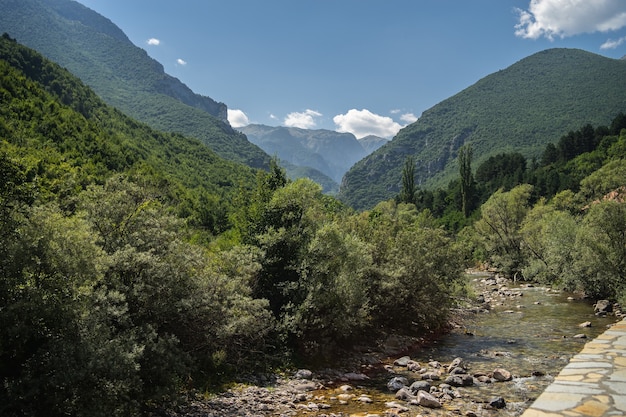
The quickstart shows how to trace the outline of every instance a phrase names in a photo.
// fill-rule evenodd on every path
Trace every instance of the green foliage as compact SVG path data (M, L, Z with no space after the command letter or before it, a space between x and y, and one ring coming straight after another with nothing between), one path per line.
M462 206L462 212L465 217L469 217L473 209L475 186L471 165L473 153L471 144L467 144L459 149L458 158L459 172L461 188Z
M576 236L576 257L572 269L577 280L586 293L591 297L616 299L626 293L624 277L626 276L626 206L623 202L609 201L603 201L592 204L581 225Z
M266 301L252 299L249 283L258 271L255 252L243 248L211 256L199 247L186 243L181 232L181 220L169 215L163 205L141 187L116 177L103 186L93 186L80 195L80 206L75 215L64 215L56 205L34 206L18 228L20 238L14 240L9 249L12 255L5 265L1 298L6 308L0 311L1 334L0 356L4 415L135 415L141 408L174 401L183 382L195 381L199 384L219 381L219 374L237 366L253 367L253 355L243 352L263 350L272 324Z
M520 233L520 229L530 207L530 198L532 190L532 186L526 184L518 186L507 192L497 191L481 206L481 216L474 226L487 252L490 262L511 276L520 271L523 259L522 248L522 239Z
M417 191L415 184L415 163L413 157L409 156L405 161L404 167L402 173L402 188L400 193L397 198L399 202L409 204L415 204Z

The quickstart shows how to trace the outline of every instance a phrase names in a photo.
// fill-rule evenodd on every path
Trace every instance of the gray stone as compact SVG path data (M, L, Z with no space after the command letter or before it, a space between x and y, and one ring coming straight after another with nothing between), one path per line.
M429 392L431 387L431 384L427 381L421 380L423 381L416 381L411 384L410 389L413 394L415 394L420 390Z
M305 369L301 369L297 371L294 377L296 379L303 379L308 380L312 379L313 375L312 371Z
M464 362L462 358L458 357L454 359L448 367L447 370L448 374L449 373L454 369L458 367L464 367Z
M405 367L408 365L411 360L412 359L408 356L404 356L400 358L399 358L394 361L394 365L396 366Z
M465 374L457 374L455 375L450 375L450 376L446 378L445 383L446 383L452 386L458 387L467 386L472 386L474 382L473 383L473 378L471 375Z
M612 303L608 300L598 300L594 306L594 312L597 314L606 314L612 312L613 308L613 307Z
M397 391L402 388L408 385L408 379L404 377L393 377L387 384L388 389L391 391Z
M503 397L497 397L495 398L494 398L489 401L489 405L494 408L498 409L502 409L506 407L506 403Z
M505 382L503 381L508 381L512 379L512 375L511 374L508 370L501 368L496 368L493 372L493 377L496 381Z
M401 400L406 401L410 401L414 396L412 392L407 387L403 387L398 390L395 395L395 398Z
M442 404L431 394L425 391L418 391L417 396L417 404L424 407L431 408L441 408Z

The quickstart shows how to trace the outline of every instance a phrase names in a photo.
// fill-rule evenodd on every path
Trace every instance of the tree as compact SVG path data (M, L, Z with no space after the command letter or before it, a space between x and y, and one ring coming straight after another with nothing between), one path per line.
M597 298L607 298L615 300L621 298L625 302L626 287L626 204L615 201L602 201L591 205L576 236L575 251L575 261L572 267L572 271L580 286L589 296Z
M400 193L398 197L399 202L415 204L416 202L416 194L417 192L415 184L415 164L413 156L408 156L405 161L405 162L402 174L402 188Z
M459 149L458 158L459 168L461 183L462 207L463 215L468 218L473 208L474 190L475 187L471 164L472 158L472 150L471 143L463 146Z
M526 184L513 188L510 192L497 191L481 206L481 217L474 226L483 243L492 262L506 273L512 275L520 271L523 259L522 246L522 241L520 233L520 228L529 208L529 202L533 186Z
M524 257L522 271L525 278L554 285L560 285L572 289L571 268L574 261L574 246L579 226L576 218L567 211L560 210L553 204L548 205L541 201L532 208L525 218L521 226L520 233L523 243Z

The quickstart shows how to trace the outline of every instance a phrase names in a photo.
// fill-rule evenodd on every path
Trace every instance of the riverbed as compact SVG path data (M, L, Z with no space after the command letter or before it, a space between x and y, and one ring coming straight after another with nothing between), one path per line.
M483 383L474 378L475 384L467 387L453 387L454 398L446 397L442 408L431 409L413 405L395 398L396 392L386 386L392 377L406 377L409 384L422 378L420 373L394 364L397 357L391 356L384 360L384 366L367 373L368 379L360 381L349 381L312 392L308 398L314 404L328 404L330 408L320 410L301 408L296 416L328 415L347 416L387 415L394 413L405 416L429 415L500 416L507 417L520 415L552 381L573 355L579 352L587 341L602 333L616 319L612 316L600 317L595 315L591 301L581 299L580 295L557 291L546 287L500 281L491 276L475 275L469 277L481 302L473 308L464 309L458 326L442 338L418 349L401 353L419 364L423 371L429 362L440 363L441 380L432 381L433 386L441 385L447 376L446 367L456 358L462 358L468 374L491 376L495 369L502 368L510 372L514 378L505 382L490 381ZM498 396L505 401L505 408L494 408L488 404Z
M456 326L448 333L411 349L404 339L392 336L382 347L366 349L357 354L357 361L340 359L341 366L322 369L301 370L295 374L271 377L261 384L242 384L220 394L206 398L201 395L183 408L168 415L175 417L219 417L229 415L245 417L409 417L426 416L511 417L521 415L543 391L571 358L581 350L586 342L596 337L619 319L613 315L595 316L592 301L582 299L580 295L557 291L542 286L510 282L485 273L467 275L474 293L471 303L461 306L454 313ZM403 378L407 387L416 381L427 380L431 386L427 389L442 407L434 408L417 405L415 393L397 399L398 387L389 388L388 383L395 378ZM469 386L450 386L445 380L450 377L449 366L457 357L462 361L461 370L471 382ZM502 369L512 377L505 381L499 381L501 374L495 369Z

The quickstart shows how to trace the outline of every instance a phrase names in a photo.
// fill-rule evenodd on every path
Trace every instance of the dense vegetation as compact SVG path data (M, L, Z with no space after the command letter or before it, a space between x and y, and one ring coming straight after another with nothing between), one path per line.
M474 172L467 166L471 164L471 144L461 148L458 179L450 182L446 189L426 190L418 188L411 181L415 163L408 157L403 171L403 187L395 200L414 204L418 210L430 212L444 228L456 232L458 242L467 252L469 259L495 267L511 277L542 282L568 289L581 291L593 299L606 298L626 303L626 146L626 115L620 113L609 126L594 127L586 125L563 136L555 144L548 144L539 160L527 161L519 152L503 153L487 159Z
M368 213L355 213L322 192L320 186L309 180L288 181L282 169L274 162L267 173L224 161L197 141L180 135L160 133L107 106L88 88L66 71L4 35L0 40L0 377L0 414L10 416L30 415L123 416L143 413L176 403L181 389L205 389L232 377L235 369L250 372L326 355L391 330L419 336L445 327L454 292L461 290L462 256L450 235L426 212L418 212L413 205L384 202Z
M70 0L0 0L0 33L6 32L23 44L35 49L50 59L62 65L76 75L108 103L134 118L162 131L179 133L199 139L219 155L226 159L244 163L254 168L267 167L270 157L259 148L248 141L244 135L233 130L226 121L226 106L208 97L197 95L177 79L166 74L161 64L149 57L146 51L132 44L123 32L109 20L77 2Z
M461 147L457 177L448 187L429 191L418 186L415 160L407 157L398 180L403 185L396 199L385 200L368 211L354 212L306 178L291 182L276 161L270 162L268 171L258 171L221 159L200 142L181 135L157 132L104 104L87 86L63 69L4 35L0 40L0 410L2 416L122 416L148 414L177 403L189 389L205 390L240 376L234 372L259 372L325 357L392 332L420 336L445 329L450 308L463 290L462 270L467 265L490 265L517 279L530 279L585 292L589 296L626 301L626 117L620 113L607 128L587 125L562 137L530 163L521 153L502 153L472 168L473 142Z
M401 130L393 140L356 164L346 174L339 195L343 201L358 209L370 208L378 202L392 197L399 192L402 167L407 156L412 155L415 161L416 184L428 188L444 186L458 175L458 151L465 143L471 143L476 165L499 153L517 152L529 159L540 156L545 146L566 132L576 129L585 124L605 125L619 112L626 108L626 60L611 59L580 50L552 49L537 53L480 80L473 85L424 112L416 122Z

